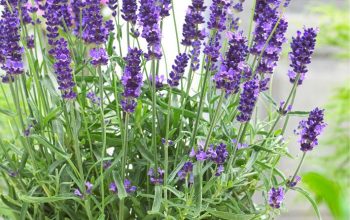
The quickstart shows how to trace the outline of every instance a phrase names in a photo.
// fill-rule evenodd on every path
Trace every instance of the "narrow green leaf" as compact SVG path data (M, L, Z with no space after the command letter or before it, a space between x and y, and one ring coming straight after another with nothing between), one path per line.
M293 187L295 188L291 188L291 189L300 193L308 199L308 200L311 204L314 210L315 211L318 218L320 220L322 219L319 211L318 206L317 204L308 192L303 189L299 187Z

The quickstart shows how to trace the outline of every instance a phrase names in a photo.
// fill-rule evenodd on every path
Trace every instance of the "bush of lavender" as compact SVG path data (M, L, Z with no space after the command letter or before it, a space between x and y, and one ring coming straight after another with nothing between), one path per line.
M175 6L181 1L161 0L110 0L106 3L95 0L72 0L28 1L2 0L0 31L0 58L2 73L1 87L7 106L1 108L2 117L6 117L8 134L0 139L1 181L7 190L1 192L1 214L8 219L257 219L272 219L284 209L283 200L290 193L301 192L311 203L320 219L316 204L307 192L299 187L299 171L306 155L318 144L317 140L326 124L323 119L323 110L297 111L292 108L298 89L306 78L309 63L314 50L317 29L304 27L290 40L290 71L284 75L290 79L289 97L274 101L269 92L272 76L279 59L288 25L282 13L287 9L289 1L269 0L255 0L251 10L249 31L241 31L239 17L245 1L213 0L205 6L203 0L190 0L184 23L177 26ZM284 136L289 117L304 117L295 131L300 141L291 144L303 152L302 157L296 161L295 173L283 173L278 167L281 157L290 157ZM167 34L162 28L166 19L173 23L178 56L173 60L166 60L168 43L161 39ZM258 105L268 106L268 117L259 117L264 110L258 109Z

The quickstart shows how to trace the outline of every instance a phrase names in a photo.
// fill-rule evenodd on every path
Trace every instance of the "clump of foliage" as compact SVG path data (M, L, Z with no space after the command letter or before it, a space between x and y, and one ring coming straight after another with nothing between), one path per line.
M317 107L309 111L294 111L293 105L298 89L307 78L309 64L316 45L317 28L305 28L297 32L291 41L290 70L285 76L290 79L289 95L278 103L269 96L270 82L285 42L288 23L283 15L290 1L268 0L256 0L250 17L251 27L245 34L239 27L239 14L243 9L243 1L213 0L208 8L202 0L192 0L187 12L181 38L177 27L174 0L130 0L101 2L96 0L66 0L37 1L32 5L27 0L0 1L3 8L0 21L0 57L2 85L5 89L2 96L11 101L1 113L11 122L12 134L0 140L0 171L6 190L1 193L1 200L6 209L0 209L0 213L14 219L201 219L246 219L273 218L280 213L284 199L291 191L300 192L311 202L319 218L319 213L315 202L306 191L297 185L300 180L298 174L306 157L318 144L318 139L326 125L323 110ZM289 179L277 167L281 157L289 156L284 137L289 118L297 115L305 117L296 129L299 139L297 145L304 154ZM170 66L166 57L170 53L167 42L161 42L165 34L175 34L177 56ZM271 109L269 120L257 118L257 101L262 102ZM174 25L174 33L165 33L162 27L169 23ZM260 203L253 200L257 193L264 199ZM210 17L206 22L203 15L208 10ZM109 11L110 16L103 16L103 10Z

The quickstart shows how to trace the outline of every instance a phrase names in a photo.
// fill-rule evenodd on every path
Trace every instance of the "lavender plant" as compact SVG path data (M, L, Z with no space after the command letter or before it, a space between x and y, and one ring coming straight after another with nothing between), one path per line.
M309 112L296 111L292 109L298 88L307 77L308 67L314 50L317 28L306 28L297 32L291 43L289 78L291 83L289 95L278 107L268 92L274 71L279 60L282 46L286 41L287 20L282 16L290 1L268 0L255 0L249 30L243 31L239 26L239 14L244 8L244 1L214 0L206 6L203 0L192 0L188 8L182 30L178 32L174 0L130 0L101 2L96 0L58 0L33 2L8 0L0 2L3 8L0 23L0 59L2 71L2 95L6 100L6 109L0 111L10 122L11 135L1 138L0 143L1 175L7 189L1 193L1 201L8 211L0 213L14 219L252 219L274 218L284 206L283 201L290 190L301 192L311 201L320 219L317 207L308 193L297 185L300 180L298 173L307 154L318 145L318 138L326 125L323 119L323 110L316 108ZM301 137L293 146L299 147L303 154L294 174L285 174L277 168L281 157L290 156L284 136L289 118L296 115L309 117L301 121L295 133ZM167 18L173 22L177 48L177 55L170 69L167 59L167 45L163 40L163 23ZM271 106L270 119L257 118L259 101ZM203 19L206 11L210 14L208 20Z

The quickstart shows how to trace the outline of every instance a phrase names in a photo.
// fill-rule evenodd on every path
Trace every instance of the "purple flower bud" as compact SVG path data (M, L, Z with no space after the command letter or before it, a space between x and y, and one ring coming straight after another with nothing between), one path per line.
M27 46L28 49L33 49L35 47L34 36L32 35L28 37L27 38L26 40Z
M93 184L92 184L88 181L86 182L85 183L86 189L86 193L89 194L93 193L92 192L92 190Z
M147 174L150 178L151 183L156 185L157 184L163 184L164 170L163 170L160 168L157 169L157 172L155 172L153 168L150 168Z
M116 182L113 182L109 184L109 191L114 192L112 193L117 193L118 192L117 187L115 183Z
M90 56L92 60L91 59L91 64L95 66L102 65L107 65L108 61L108 57L105 49L103 48L94 48L90 50Z
M54 66L55 72L57 76L57 81L59 85L59 89L60 89L62 93L62 97L67 100L74 99L75 99L76 95L76 94L73 90L73 86L74 88L75 84L73 80L72 70L70 66L71 62L70 52L67 47L67 42L62 38L58 40L57 39L56 45L55 43L56 48L54 52L55 62Z
M74 191L74 195L75 195L81 198L82 200L83 196L79 189L75 189Z
M122 17L125 21L130 22L133 24L136 24L137 18L136 12L137 10L137 4L136 0L123 0L122 2L122 4L123 2L121 11L122 13Z
M136 105L136 100L139 96L141 92L141 88L143 83L141 69L140 64L141 66L141 57L142 51L136 48L132 49L129 49L129 51L127 55L127 57L125 57L126 65L123 76L122 76L121 80L124 87L123 99L121 100L121 104L124 111L129 113L134 112Z
M208 24L208 28L211 29L215 29L221 32L222 31L223 31L226 29L225 24L227 12L227 10L230 5L230 1L228 0L213 0L212 3L212 5L210 7L211 12L210 17Z
M186 162L183 166L181 170L178 173L179 180L184 180L187 176L187 174L191 174L193 170L193 163L191 162Z
M300 74L298 84L301 85L304 79L307 72L307 64L311 64L311 57L314 51L315 45L316 43L317 29L311 28L304 28L304 32L298 31L297 36L292 38L291 49L293 50L289 53L289 57L291 61L290 67L293 69L289 71L288 74L291 83L294 83L297 78L297 75Z
M300 121L297 133L298 134L300 135L299 144L300 142L300 150L305 152L307 151L311 151L314 147L318 145L318 137L323 131L327 124L324 121L324 110L318 109L320 108L315 108L315 109L311 111L307 120L304 120Z
M86 96L92 103L98 105L98 107L101 103L101 101L100 97L97 97L95 93L92 92L88 92Z
M220 176L224 170L224 167L221 163L221 165L219 165L216 171L215 176Z
M136 186L132 186L130 180L126 179L124 181L124 187L127 193L130 194L135 192L137 188Z
M292 105L288 105L285 110L285 101L281 101L280 104L278 111L278 113L282 114L280 115L285 115L292 110Z
M178 86L180 81L182 77L188 62L188 56L185 53L177 55L175 62L175 63L172 67L172 71L170 72L168 82L171 87L175 87Z
M291 187L295 187L301 180L301 177L299 176L295 176L294 180L289 179L287 182L287 186Z
M237 120L243 123L244 122L248 122L251 118L252 113L254 109L259 93L259 83L257 79L252 79L254 80L248 81L244 84L243 91L241 95L238 109L240 113L237 117Z
M279 209L280 208L282 203L284 199L284 189L282 187L276 188L272 187L268 194L269 198L269 205L273 208Z

